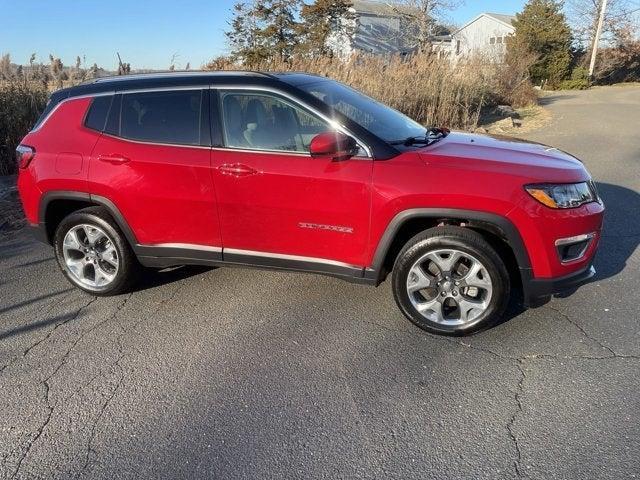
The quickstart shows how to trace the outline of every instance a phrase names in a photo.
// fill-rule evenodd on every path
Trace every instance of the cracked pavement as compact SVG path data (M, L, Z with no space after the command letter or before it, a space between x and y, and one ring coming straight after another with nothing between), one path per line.
M596 263L597 279L566 298L557 298L543 308L513 313L503 324L469 338L436 338L413 327L397 310L387 281L377 289L320 276L241 269L185 268L147 276L133 294L98 299L70 288L58 271L51 250L19 232L0 240L0 479L133 478L521 478L544 479L589 478L634 478L640 474L640 307L638 287L640 278L640 137L640 87L619 87L555 94L543 100L555 117L550 126L527 137L562 148L582 158L597 181L608 209L604 236Z

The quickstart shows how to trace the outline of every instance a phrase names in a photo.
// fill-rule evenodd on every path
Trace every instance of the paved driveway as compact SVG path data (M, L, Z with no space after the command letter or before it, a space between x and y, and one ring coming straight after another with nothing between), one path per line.
M447 339L428 335L405 321L394 305L388 281L376 290L320 276L227 269L184 269L148 277L142 289L130 295L96 299L70 288L56 268L50 250L19 233L0 243L0 478L423 478L630 478L640 475L640 249L640 136L640 88L612 88L555 95L544 99L554 116L553 124L529 137L561 147L583 158L598 182L608 208L606 232L597 261L598 279L571 296L516 316L494 329L469 338Z

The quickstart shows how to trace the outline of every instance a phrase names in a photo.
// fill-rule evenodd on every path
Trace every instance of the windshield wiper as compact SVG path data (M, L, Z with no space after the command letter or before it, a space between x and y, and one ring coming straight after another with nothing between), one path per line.
M449 130L435 127L429 127L426 131L424 136L413 136L400 140L389 142L392 145L398 145L402 144L406 146L418 145L419 144L430 145L438 141L449 133Z

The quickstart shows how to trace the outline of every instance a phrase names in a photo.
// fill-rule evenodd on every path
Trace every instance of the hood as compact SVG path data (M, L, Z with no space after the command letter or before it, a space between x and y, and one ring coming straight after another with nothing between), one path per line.
M581 162L571 155L556 148L541 144L508 137L472 134L459 132L452 132L434 145L420 149L422 157L428 162L447 163L452 162L457 163L459 167L466 166L478 169L499 171L506 174L510 169L512 173L537 179L541 181L562 181L567 182L588 180L589 176Z

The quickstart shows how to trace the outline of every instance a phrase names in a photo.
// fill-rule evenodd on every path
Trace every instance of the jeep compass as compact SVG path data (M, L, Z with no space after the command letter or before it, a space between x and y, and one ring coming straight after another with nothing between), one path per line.
M437 334L464 335L497 323L514 291L523 292L525 307L543 303L554 294L580 285L595 275L592 263L600 236L604 208L590 175L579 160L557 149L516 140L449 131L445 128L427 127L341 83L309 74L242 72L191 72L102 78L53 93L42 116L17 149L19 191L28 222L38 238L52 245L62 272L73 285L94 295L114 295L131 288L141 267L163 268L180 265L247 266L327 274L353 282L378 285L390 274L394 298L403 314L419 327Z

